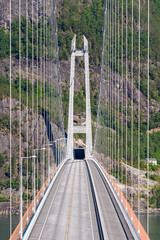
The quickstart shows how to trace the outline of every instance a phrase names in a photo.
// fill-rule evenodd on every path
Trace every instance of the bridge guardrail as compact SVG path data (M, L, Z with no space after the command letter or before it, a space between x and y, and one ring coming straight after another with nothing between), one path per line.
M143 240L150 240L150 239L145 230L140 222L138 218L135 214L130 205L125 198L123 194L116 183L115 182L112 177L98 161L92 158L89 159L93 160L100 168L102 172L106 178L110 183L110 185L112 188L112 189L116 195L117 199L118 197L119 202L123 208L123 209L127 216L129 221L132 226L134 230L137 235L138 239ZM133 218L131 221L131 217Z
M23 235L22 239L28 239L27 235L26 234L28 228L29 230L30 224L37 212L38 208L40 213L40 203L42 206L42 201L43 199L47 197L53 184L55 179L56 179L55 175L57 176L60 170L64 164L67 160L68 159L64 159L57 167L55 167L53 171L42 186L35 198L31 203L29 207L23 216L22 221L23 230L24 236ZM21 239L20 232L20 221L19 223L14 231L11 236L9 240L16 240ZM34 203L36 200L36 210L37 211L33 212L32 208L33 210ZM43 205L44 203L46 201L43 201ZM43 196L43 192L44 190L44 194ZM28 220L27 218L28 215ZM41 205L41 209L42 207Z

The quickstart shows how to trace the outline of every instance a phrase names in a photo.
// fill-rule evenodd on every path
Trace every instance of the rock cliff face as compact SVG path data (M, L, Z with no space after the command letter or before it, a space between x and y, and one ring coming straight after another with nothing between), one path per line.
M132 85L131 78L128 78L127 85L127 96L126 95L126 78L124 74L123 80L121 76L116 73L112 73L112 94L113 102L114 102L116 98L116 102L118 102L118 90L119 92L119 102L121 105L122 99L122 95L123 97L123 102L125 103L127 97L128 104L129 108L131 108L132 89ZM106 102L108 102L109 94L109 86L109 82L106 76L108 76L108 71L106 67L103 72L103 86L101 90L102 92L101 91L102 98L104 98ZM142 113L145 118L147 117L147 99L142 92L140 92L141 108ZM138 111L138 107L139 91L134 84L133 89L134 95L133 97L134 111ZM159 112L160 110L160 106L154 99L150 99L150 114L152 114L154 112ZM118 78L119 80L119 85L118 82ZM134 79L134 83L135 85L135 81Z
M37 20L37 15L43 15L42 10L43 5L44 7L44 1L42 0L28 0L28 7L27 4L26 6L27 2L26 0L11 0L11 15L12 15L11 19L13 20L19 16L19 11L22 17L26 15L26 11L28 8L28 16L31 21L32 19L32 1L33 3L33 21L36 22ZM0 0L0 28L9 28L10 16L10 0ZM53 6L53 1L45 1L47 2L46 9L47 15L50 16L52 12ZM20 6L19 4L20 2ZM20 8L20 12L19 10Z
M32 60L30 59L28 59L28 78L31 82L33 76L33 81L36 81L37 79L40 81L45 81L49 83L54 87L58 87L57 74L57 62L55 58L53 61L42 61L42 63L38 63L38 68L37 65L37 61L35 60L33 60L33 69L32 66ZM12 74L12 79L14 82L19 74L19 61L16 57L12 56L11 64ZM9 78L9 59L3 59L1 60L0 61L0 75L2 75L8 78ZM24 56L21 60L21 76L24 80L25 79L27 78L27 60ZM45 78L42 76L44 76L43 69L45 63Z
M44 143L49 143L49 141L47 133L47 129L48 127L45 122L43 117L34 113L32 117L31 111L29 111L28 120L28 142L30 147L33 146L38 146L41 148ZM14 123L12 127L12 154L16 154L17 156L17 149L19 145L19 117L20 113L19 108L19 103L16 99L12 99L12 110L11 115L12 123ZM2 152L6 151L9 156L9 148L10 142L9 144L10 135L9 128L8 126L0 130L1 134L0 135L0 152ZM27 109L25 106L21 112L21 116L22 120L21 122L22 130L22 148L24 151L27 147L26 137L27 129ZM9 116L10 110L9 106L10 104L10 99L8 98L4 98L4 99L0 101L0 114L3 116ZM53 136L53 140L62 137L58 128L55 124L51 123L51 127ZM15 127L15 123L15 122L17 123ZM33 129L33 131L30 130ZM37 135L38 132L38 137Z
M80 58L80 57L76 59L75 72L75 91L79 91L81 88L85 88L85 75L83 63L83 58ZM70 57L68 61L66 61L62 60L60 63L60 70L61 74L62 84L63 89L65 89L68 85L69 87L70 81ZM95 83L98 88L100 72L100 67L95 67L91 69L90 70L90 84L91 84ZM82 64L82 66L79 65Z
M47 144L51 141L64 137L61 130L58 126L53 123L45 121L43 116L32 113L29 109L28 120L28 126L27 123L27 109L24 105L21 112L22 122L21 120L22 131L20 136L19 133L19 113L20 115L19 107L19 103L16 99L12 99L12 109L11 114L12 126L11 145L12 167L12 180L19 185L19 165L20 157L19 159L20 141L21 136L21 153L23 157L26 153L28 147L29 153L30 156L32 154L31 149L36 147L41 148L46 144ZM10 98L3 98L0 102L0 115L1 119L7 119L3 127L0 126L0 153L3 154L5 160L3 165L0 169L0 182L1 192L0 196L9 199L9 183L10 149L10 131L9 126ZM13 200L12 203L12 214L19 214L19 188L13 186L12 193ZM52 150L46 150L45 152L47 161L49 155L51 158L51 170L55 165L55 146L53 146ZM8 203L5 200L4 203L0 203L0 214L9 214L10 208ZM32 196L32 193L29 189L29 195ZM27 209L24 203L24 211ZM27 128L28 130L28 142L27 139ZM49 131L51 128L51 135L49 135ZM26 182L26 174L24 179ZM42 173L39 173L41 177Z

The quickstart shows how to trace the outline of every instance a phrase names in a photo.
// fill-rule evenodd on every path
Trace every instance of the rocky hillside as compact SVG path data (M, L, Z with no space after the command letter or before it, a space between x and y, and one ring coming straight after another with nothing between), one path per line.
M45 144L64 136L63 127L63 122L61 114L61 108L60 91L58 73L58 61L56 53L56 37L54 33L53 6L53 1L48 1L46 6L43 1L28 1L28 9L25 1L21 1L21 27L19 33L19 0L11 1L12 7L12 20L11 29L12 35L11 50L12 54L11 63L11 69L9 56L10 43L9 36L10 32L9 25L10 14L9 9L9 0L5 1L0 1L0 87L0 176L0 213L9 213L10 165L10 122L11 124L11 155L12 167L11 172L12 176L12 194L13 198L12 205L13 207L12 212L17 214L19 211L19 179L20 149L21 151L21 156L32 155L32 149L41 148ZM24 159L23 170L23 193L24 207L26 203L27 171L27 164ZM29 201L32 201L32 162L30 158L28 167L29 179L28 185L29 189ZM38 154L39 158L37 165L39 169L37 180L38 188L41 188L42 162L42 154ZM55 145L50 152L51 160L51 167L55 166ZM19 46L19 34L21 34L21 49ZM11 121L10 118L10 92L11 94ZM11 70L11 92L10 91L10 70ZM48 151L46 151L45 156L48 160ZM20 92L21 94L21 106L20 103ZM26 14L26 13L28 13L28 20Z
M46 106L38 104L38 119L45 128L43 138L47 133L47 125L45 116L49 116L49 121L52 120L51 125L54 139L61 136L62 130L60 111L59 90L57 75L57 62L55 45L49 50L46 48L52 43L43 38L44 28L41 33L41 27L47 22L53 31L52 14L53 5L47 5L45 9L42 1L28 0L28 25L29 29L28 40L28 75L27 75L26 32L27 23L26 14L26 1L22 0L21 11L21 43L22 47L21 51L22 83L22 121L23 129L26 129L26 83L26 79L28 76L29 82L29 126L34 126L34 132L29 131L29 148L32 148L32 141L36 145L42 146L43 141L40 130L38 139L36 134L38 126L36 121L37 113L37 95L42 97L44 93L43 88L47 88L46 95ZM97 112L98 93L100 73L102 37L103 25L103 8L104 0L57 0L57 16L58 34L60 66L62 85L62 93L65 128L67 132L69 89L70 63L70 53L71 41L74 35L77 34L77 48L83 48L82 35L85 35L89 42L90 66L91 94L92 121L94 130ZM0 130L1 134L0 141L1 146L0 151L0 171L2 182L0 182L2 191L1 194L3 201L8 187L9 171L9 138L9 77L10 73L9 68L9 0L0 0L0 86ZM158 0L152 0L150 3L150 44L150 129L160 128L160 55L160 5ZM19 112L19 24L18 20L19 10L19 0L12 0L12 77L12 122L13 163L15 167L14 179L17 179L19 168L18 162L19 144L19 131L18 133L19 122L18 118ZM145 1L143 1L141 9L141 22L143 26L141 30L142 53L141 60L141 84L140 88L142 119L142 132L141 157L145 159L146 153L146 140L146 126L147 93L146 70L146 66L144 63L146 58L146 54L145 50L147 42L147 12L145 8ZM77 124L85 121L85 99L84 76L84 63L82 58L76 60L75 98L74 119ZM120 97L128 101L129 111L131 110L131 76L129 76L128 87L128 93L126 96L125 81L123 89L122 84L122 75L117 73L116 69L112 76L113 82L113 89L120 89ZM138 73L137 57L135 57L134 76L134 103L135 129L134 134L137 141L137 118L138 104L137 97L139 93L137 73ZM156 132L152 131L150 138L150 151L153 157L157 159L160 165L160 152L157 146L160 142L160 132ZM138 20L138 0L134 1L134 11L135 17L134 28L134 53L137 54L138 44L138 28L137 24ZM103 108L101 113L100 126L103 127L102 136L104 136L108 127L107 117L107 111ZM131 18L129 14L129 29L128 51L129 69L131 69ZM23 154L25 154L27 148L25 131L21 134ZM156 168L152 177L155 181L155 183L160 182L158 168ZM153 189L153 196L151 196L154 207L157 203L152 197L159 196L157 190ZM123 117L125 125L125 106L124 109L120 108L120 120ZM106 81L106 88L101 89L104 99L108 99L106 93L107 81ZM101 153L105 160L106 154L104 146L102 144ZM76 145L84 146L84 143L77 137ZM104 79L110 69L106 67L103 73ZM48 31L47 40L51 37L54 43L52 33ZM32 106L32 89L34 93L34 106ZM51 103L49 99L51 89L53 94ZM119 76L120 81L119 85L116 85L116 80ZM128 115L128 126L130 126L131 119ZM124 23L126 9L124 0ZM130 148L128 148L129 163L130 161ZM137 157L135 157L135 167L137 167ZM14 182L15 192L18 184ZM125 23L124 25L124 43L125 41ZM32 41L32 29L33 31L34 41ZM38 40L34 34L38 32ZM32 16L32 1L33 3L33 19ZM42 56L42 54L46 54L46 59ZM130 127L128 127L128 132L130 135ZM142 163L142 168L147 169ZM120 4L120 15L122 7ZM126 74L124 69L124 79ZM113 127L112 131L116 131Z
M103 5L104 1L100 0L89 1L74 1L60 0L58 3L58 23L61 69L61 73L63 85L63 103L65 119L65 123L67 123L68 105L68 94L70 63L70 44L75 32L77 35L77 48L83 48L82 37L83 33L89 39L91 93L92 115L93 127L96 118L97 110L96 106L98 97L97 92L99 85L99 79L101 56L102 32L103 22ZM109 101L107 96L112 95L113 106L118 100L118 95L116 94L119 90L120 107L116 109L117 117L119 112L120 123L123 121L124 129L124 133L123 142L125 143L126 130L127 128L128 143L127 156L129 165L131 161L131 98L132 93L131 70L131 29L132 25L131 10L131 1L128 5L128 68L127 85L126 81L126 4L124 0L123 11L123 43L124 41L123 49L124 53L123 60L123 77L122 74L121 44L120 46L120 71L118 75L118 67L114 66L115 58L113 56L113 64L109 58L109 66L104 61L102 95L99 121L100 127L99 133L100 139L99 152L105 155L103 161L106 162L107 158L106 138L108 129L112 127L111 132L116 132L118 128L118 122L115 120L110 124L108 118L109 112L105 109ZM158 161L158 167L152 168L150 173L151 185L155 187L160 181L159 175L160 153L158 146L160 142L160 136L159 131L153 131L160 127L160 90L159 86L160 70L160 56L159 52L160 44L160 32L159 28L160 20L160 8L159 1L150 1L150 97L150 128L151 132L150 137L150 157L155 157ZM136 0L134 4L134 69L133 90L134 94L133 105L134 110L133 114L134 118L134 143L138 142L138 97L140 93L141 105L141 121L140 125L141 133L141 160L146 159L147 131L147 68L146 64L147 54L147 9L146 1L141 2L141 77L140 91L139 92L138 79L138 1ZM84 79L83 76L83 60L77 60L76 79L75 107L74 111L75 115L76 123L82 120L76 118L76 116L84 115L85 109ZM155 193L158 198L158 188L151 192L150 200L152 207L159 206L158 200L153 202ZM137 168L137 144L134 144L134 167ZM112 78L112 88L110 91L107 75L113 69ZM114 51L116 46L118 50L118 46L114 42L108 46ZM142 160L141 165L142 171L146 171L146 166ZM125 160L126 148L124 143L123 151ZM120 17L122 13L122 4L120 1ZM83 145L77 136L77 141L81 146ZM141 194L146 193L145 188L142 188ZM122 182L125 183L125 169L123 174L124 178ZM120 45L122 42L122 34L120 33ZM142 180L144 186L146 181L145 177ZM113 39L119 35L114 35L114 28L113 31ZM122 27L122 23L120 18L120 31ZM128 111L127 122L126 121L126 111ZM145 207L146 202L144 199L143 210ZM105 60L108 53L106 50L105 55ZM118 52L116 52L116 57L118 60ZM104 49L109 49L106 44ZM117 79L119 79L119 83L117 85ZM126 109L126 100L128 105ZM113 9L115 8L113 1ZM115 13L112 14L115 18ZM67 129L67 124L64 125ZM128 180L130 178L128 173ZM113 118L115 117L113 112ZM135 182L135 188L137 187Z
M7 29L9 28L10 20L10 0L0 0L0 26L1 30L3 28ZM28 0L28 14L29 19L32 20L32 18L35 24L37 21L37 15L42 15L43 1L39 0ZM12 17L12 21L18 17L19 15L19 0L11 0ZM53 1L49 2L50 1L45 1L47 2L46 9L46 14L49 16L51 16L53 7ZM21 17L27 16L26 15L26 11L27 7L26 3L27 1L23 0L21 0ZM33 17L32 14L32 2L33 4ZM38 7L38 11L37 9Z

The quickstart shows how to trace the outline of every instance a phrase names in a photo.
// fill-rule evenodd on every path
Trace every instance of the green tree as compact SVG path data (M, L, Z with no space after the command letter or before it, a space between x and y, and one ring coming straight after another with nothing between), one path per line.
M4 163L4 154L2 153L0 153L0 167L2 167Z

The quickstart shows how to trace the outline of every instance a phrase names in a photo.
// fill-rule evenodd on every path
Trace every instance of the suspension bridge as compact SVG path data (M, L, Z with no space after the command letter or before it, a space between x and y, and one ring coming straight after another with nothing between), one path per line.
M126 123L130 118L127 106L131 105L131 117L133 117L134 90L140 100L140 93L134 89L133 82L129 81L130 73L133 81L133 48L130 62L127 44L128 24L127 0L126 4L126 17L125 21L126 27L126 49L124 49L123 35L124 27L123 3L120 7L119 1L106 0L104 6L104 17L101 72L99 91L99 98L94 140L92 128L90 92L89 67L89 48L87 38L83 36L84 46L82 50L76 50L76 34L71 43L70 81L69 90L68 133L64 133L61 91L61 83L57 34L56 7L54 0L51 5L47 5L50 1L46 1L44 9L40 10L43 18L39 20L39 15L37 14L37 35L37 60L34 60L34 51L32 47L32 87L35 83L33 77L36 73L37 83L36 88L41 87L36 100L33 86L32 89L32 100L31 104L32 110L37 110L37 117L32 113L31 140L27 132L27 142L31 141L32 152L28 150L25 156L22 152L22 141L21 137L23 128L21 121L24 116L21 101L19 105L20 123L19 127L20 135L19 139L20 153L19 161L20 187L19 207L20 211L20 222L12 233L12 212L10 216L11 225L10 230L10 240L23 239L37 240L42 239L85 239L104 239L109 240L134 239L149 240L149 232L144 230L139 215L140 206L138 201L138 214L134 213L133 208L134 202L133 195L133 175L131 171L131 185L127 181L128 175L127 171L127 136L128 127ZM86 109L86 124L82 126L74 126L74 95L76 58L81 58L84 62ZM86 138L85 148L74 149L74 137L76 133L85 134ZM22 83L22 55L19 59L19 82ZM27 131L29 131L29 100L27 100ZM125 179L126 189L124 194L120 179ZM34 133L35 120L40 123L36 129L36 137ZM10 116L12 116L13 108L11 101L10 110ZM11 137L10 143L11 155L13 142ZM133 149L131 149L131 158L133 167ZM10 182L10 193L12 196L12 182ZM12 69L12 57L10 57L10 69ZM10 84L12 80L12 71L10 71ZM22 97L21 87L19 92L20 100ZM128 193L128 186L131 186L131 193ZM29 202L30 193L33 200ZM37 13L40 9L37 2ZM32 38L35 33L32 27ZM39 111L43 119L38 117ZM132 132L132 148L133 146L133 130ZM35 7L32 5L32 15ZM128 91L131 95L128 101ZM139 104L138 111L142 111ZM31 183L31 190L29 186L29 179ZM132 25L133 23L133 11L132 13ZM27 79L29 85L29 73ZM32 168L31 174L28 168ZM133 31L132 33L132 44L133 42ZM36 70L33 68L36 63ZM125 64L125 74L123 65ZM55 100L55 105L51 102ZM130 124L133 125L133 119ZM12 168L10 174L12 177ZM12 200L10 204L12 209Z
M31 206L27 211L29 212L23 216L19 225L11 237L11 239L15 239L19 236L23 239L104 239L141 239L146 239L147 235L141 224L124 197L118 187L109 175L92 156L92 142L91 119L90 99L89 80L89 66L88 41L84 36L84 48L82 51L76 50L76 35L72 41L71 50L70 96L69 101L68 136L65 157L57 156L58 166L55 172L47 179L39 193L35 196ZM75 57L84 56L85 66L86 105L86 126L74 126L73 121L75 65ZM85 152L85 158L81 159L81 153L77 154L77 160L74 156L73 139L74 133L82 133L86 134L86 149L80 149ZM36 150L35 148L34 155L30 158L35 159ZM38 197L42 194L42 199ZM140 232L138 234L138 224ZM59 141L64 140L59 138ZM130 219L131 215L133 219ZM33 213L34 215L30 217ZM26 229L27 222L28 224Z

